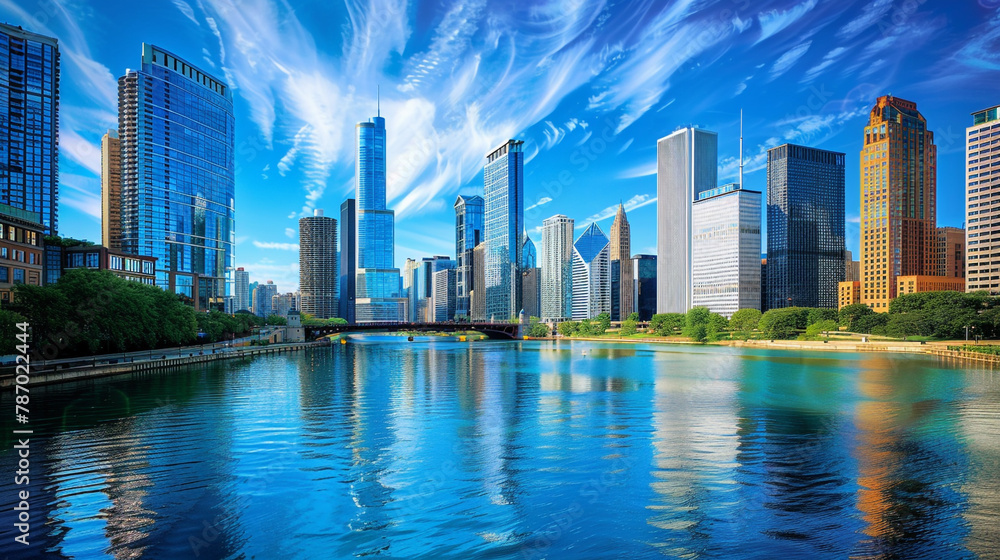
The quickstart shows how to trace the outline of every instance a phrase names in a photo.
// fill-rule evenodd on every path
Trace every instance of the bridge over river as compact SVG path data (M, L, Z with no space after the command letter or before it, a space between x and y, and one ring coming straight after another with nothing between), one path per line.
M334 325L318 327L305 327L305 337L309 340L328 335L345 333L418 331L433 332L460 332L473 331L481 333L492 339L509 340L522 338L521 324L517 323L458 322L437 322L425 323L393 322L391 323L375 323L348 325Z

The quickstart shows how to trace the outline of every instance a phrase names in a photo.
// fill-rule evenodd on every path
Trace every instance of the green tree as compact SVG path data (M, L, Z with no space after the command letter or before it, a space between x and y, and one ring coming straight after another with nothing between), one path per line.
M684 328L686 321L686 315L681 313L666 313L662 314L656 314L652 316L649 328L649 332L657 334L661 336L670 336L675 334L675 332Z
M757 329L762 314L760 310L750 308L748 309L741 309L735 312L730 319L730 327L734 333L737 333L740 338L748 338L752 332Z
M701 341L705 339L707 335L707 328L711 313L707 307L694 307L687 312L685 319L685 324L682 330L682 334L696 341Z
M906 340L907 337L912 336L921 335L929 331L926 318L923 311L912 311L905 313L890 313L888 320L885 326L885 333L889 336Z
M809 340L814 340L820 337L821 333L837 330L837 322L832 319L827 319L812 324L807 327L805 333L802 338Z
M791 339L796 337L799 330L804 329L807 318L807 312L802 308L791 307L787 308L772 309L763 314L758 324L758 328L764 337L770 339Z
M807 326L815 324L820 322L829 320L836 321L839 319L839 314L836 309L824 308L809 308L807 315Z
M629 336L635 335L637 333L636 320L629 318L622 323L620 331L620 335L624 337Z
M270 314L266 319L266 325L281 326L287 325L287 321L286 318L276 314Z
M574 321L565 321L558 324L557 330L559 334L565 337L571 337L575 335L578 331L579 327L579 323Z
M544 338L549 336L550 330L547 324L542 323L538 317L531 316L529 320L528 336L536 338Z
M596 334L602 334L607 331L608 328L610 328L611 321L610 314L605 312L600 314L594 319L599 327L599 332Z
M840 326L847 327L849 331L856 332L855 327L856 321L865 316L873 315L875 312L865 304L859 303L845 306L839 310L839 322Z
M706 327L706 337L708 341L714 341L719 340L724 332L728 330L729 326L729 321L722 315L715 313L710 313Z
M863 315L852 322L851 331L860 333L881 335L885 333L885 328L888 322L889 317L889 313L872 313Z
M529 336L537 338L543 338L548 337L550 333L550 329L548 325L544 323L535 323L530 326L529 332Z
M16 354L16 346L22 343L16 337L23 332L17 325L28 321L25 317L15 312L4 309L0 309L0 355Z
M638 312L632 312L627 316L626 320L630 320L634 322L639 322L640 316Z

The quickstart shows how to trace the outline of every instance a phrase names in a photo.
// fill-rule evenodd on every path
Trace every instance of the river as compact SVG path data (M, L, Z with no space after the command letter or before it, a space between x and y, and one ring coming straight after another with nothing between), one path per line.
M1000 558L1000 375L974 366L959 368L925 356L803 352L647 344L435 341L366 336L342 346L170 371L31 388L30 484L15 487L13 394L0 397L4 450L0 466L0 540L6 558L220 558L294 559L371 557L407 559L808 558L910 559ZM14 543L16 491L30 490L30 545Z

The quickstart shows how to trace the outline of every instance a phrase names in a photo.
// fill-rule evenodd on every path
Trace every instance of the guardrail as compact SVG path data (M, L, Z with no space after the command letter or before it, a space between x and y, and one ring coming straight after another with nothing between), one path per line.
M40 369L33 366L30 369L30 385L37 385L122 374L178 368L219 360L240 359L264 355L291 352L318 346L330 346L325 342L304 342L306 343L278 344L262 346L238 347L222 352L187 351L180 355L174 351L164 354L153 352L152 359L134 360L130 361L114 359L102 355L101 359L61 360L57 363L50 363L47 367ZM15 376L14 368L6 368L10 370L0 373L0 390L12 387Z

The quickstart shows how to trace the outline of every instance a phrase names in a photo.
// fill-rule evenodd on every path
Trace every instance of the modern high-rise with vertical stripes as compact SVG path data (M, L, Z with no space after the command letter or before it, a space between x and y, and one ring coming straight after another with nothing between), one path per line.
M324 319L336 317L338 313L339 264L337 257L338 225L336 219L324 216L322 209L316 209L313 216L300 218L299 223L299 252L300 310L317 318Z
M973 112L973 125L966 130L966 164L965 168L966 194L966 290L970 292L985 290L995 295L1000 293L1000 205L991 204L1000 196L1000 105Z
M224 310L233 291L235 228L235 125L232 91L226 83L162 48L143 43L140 69L127 71L118 81L119 106L118 129L121 146L122 176L122 250L127 253L156 257L156 284L188 301L198 310Z

